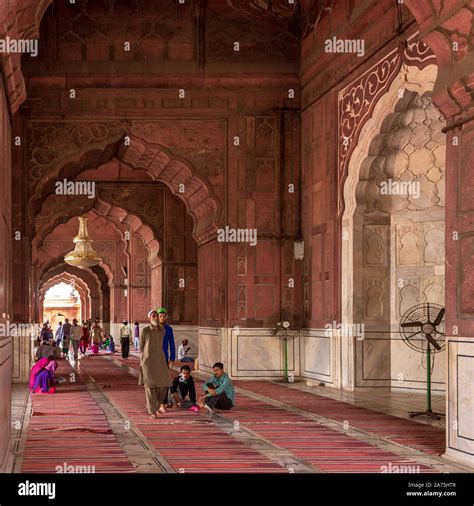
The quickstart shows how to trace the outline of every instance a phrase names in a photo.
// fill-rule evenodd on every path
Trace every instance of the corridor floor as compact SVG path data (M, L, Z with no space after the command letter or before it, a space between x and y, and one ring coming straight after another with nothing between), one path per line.
M288 385L267 381L236 381L237 406L229 412L220 412L212 415L170 409L157 420L150 418L146 410L144 390L138 384L138 357L132 356L125 361L117 354L82 358L75 370L66 360L61 360L58 374L66 378L54 395L38 394L28 397L24 386L15 388L13 403L13 447L12 472L102 472L253 473L346 472L395 473L399 472L428 473L473 471L443 459L445 430L441 427L422 423L365 407L360 399L339 400L334 392L324 392L298 384ZM197 389L201 389L202 375L195 374Z

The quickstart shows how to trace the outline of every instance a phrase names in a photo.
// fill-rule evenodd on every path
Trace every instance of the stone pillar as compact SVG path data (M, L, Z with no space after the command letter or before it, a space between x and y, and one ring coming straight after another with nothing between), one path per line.
M214 363L221 360L226 366L226 352L225 327L227 327L226 318L226 310L228 295L226 291L226 271L227 245L214 240L198 247L198 282L199 326L198 351L199 362L198 366L201 371L210 372Z
M160 258L156 258L150 263L151 271L151 308L156 309L160 307L163 303L163 264Z
M406 0L406 5L413 13L419 25L421 38L436 54L439 71L432 99L447 119L446 166L446 334L448 353L447 413L446 419L447 441L446 458L474 466L474 225L474 98L472 92L474 85L474 35L473 31L474 1L453 0L443 3L415 0Z

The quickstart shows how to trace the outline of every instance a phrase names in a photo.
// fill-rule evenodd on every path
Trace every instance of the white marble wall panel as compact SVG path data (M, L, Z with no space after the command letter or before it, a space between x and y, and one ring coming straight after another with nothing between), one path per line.
M301 337L301 376L306 379L319 381L331 386L337 386L337 339L335 336L328 335L326 329L303 329Z
M198 353L199 347L199 331L198 326L188 325L172 325L175 338L176 352L178 348L184 338L188 339L189 344L191 346L190 355L195 357Z
M354 338L355 345L356 371L356 387L367 386L390 386L390 333L378 332L366 332L361 340Z
M14 336L12 340L13 366L12 364L12 378L13 382L24 382L28 381L29 375L34 358L35 338L27 336Z
M417 389L426 390L427 375L426 366L426 356L413 350L407 346L399 336L391 341L391 363L392 387L398 389ZM432 363L432 373L431 378L432 388L432 392L445 392L446 362L446 352L443 351L436 354Z
M248 378L280 378L284 377L284 342L280 338L271 335L271 329L240 328L237 332L235 329L229 329L229 352L231 363L231 371L232 377L241 379ZM295 336L297 338L288 340L288 372L295 376L299 376L299 336Z
M448 343L448 385L447 408L448 413L446 426L447 434L447 448L445 456L454 460L474 467L474 338L449 338Z
M225 346L223 342L225 335L224 329L199 327L199 343L198 366L199 370L206 372L211 372L213 364L218 361L223 362L226 369L229 373L230 368L225 358Z

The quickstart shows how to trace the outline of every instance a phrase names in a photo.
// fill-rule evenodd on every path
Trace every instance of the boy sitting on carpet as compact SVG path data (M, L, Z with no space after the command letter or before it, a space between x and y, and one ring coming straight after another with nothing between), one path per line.
M196 402L196 392L193 378L190 373L191 373L190 366L185 365L180 368L180 375L173 379L170 391L173 403L173 407L187 407L194 411L197 411ZM189 400L185 399L189 394Z
M203 384L203 389L207 392L205 396L199 398L199 406L202 408L206 408L211 414L214 409L230 410L235 404L235 397L234 388L231 380L228 375L224 371L224 365L218 361L213 367L213 376Z

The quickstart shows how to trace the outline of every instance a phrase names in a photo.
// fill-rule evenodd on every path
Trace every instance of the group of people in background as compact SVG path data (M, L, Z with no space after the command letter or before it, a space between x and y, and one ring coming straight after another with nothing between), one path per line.
M73 319L71 324L66 317L64 323L58 321L58 328L56 329L55 338L57 346L62 348L63 357L67 356L71 347L73 351L74 359L78 361L79 355L79 350L84 356L90 348L93 355L98 355L100 348L115 353L115 343L112 335L105 333L101 326L97 318L93 323L92 319L84 321L80 326L77 319Z

